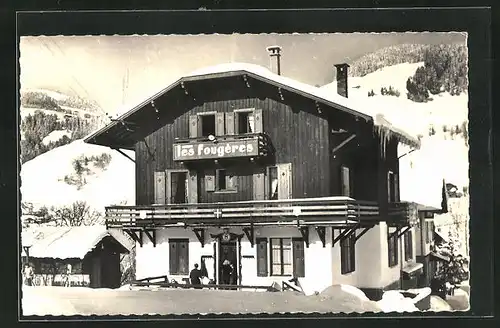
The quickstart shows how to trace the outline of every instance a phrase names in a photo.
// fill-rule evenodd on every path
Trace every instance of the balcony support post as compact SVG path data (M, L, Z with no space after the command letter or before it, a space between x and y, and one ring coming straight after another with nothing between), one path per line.
M152 243L154 248L155 246L156 248L156 234L155 229L145 229L143 230L146 235Z
M356 242L369 230L374 227L373 225L371 226L365 227L363 231L358 235L355 238L355 242Z
M326 227L322 226L317 226L315 228L322 243L324 249L326 246L326 239L325 241L326 233Z
M143 245L142 233L141 230L126 229L124 230L136 243L137 241L140 245L141 248ZM136 230L139 234L137 236L136 232Z
M299 230L302 236L302 237L306 244L306 248L309 248L309 227L307 226L303 226L299 227Z
M405 233L412 228L410 227L412 226L407 226L403 228L402 228L400 233L398 234L397 238L399 238Z
M334 148L333 148L331 153L334 154L342 148L348 143L356 137L356 134L353 134L347 138Z
M394 232L390 234L389 234L388 238L389 240L392 239L395 235L398 239L399 238L399 234L403 227L399 226L398 226Z
M193 229L193 233L194 232L202 247L203 249L205 245L205 229L200 228L197 228Z

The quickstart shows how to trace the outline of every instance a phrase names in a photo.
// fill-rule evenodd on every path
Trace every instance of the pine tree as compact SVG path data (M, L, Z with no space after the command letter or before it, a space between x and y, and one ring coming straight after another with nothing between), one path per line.
M468 260L462 255L458 253L458 248L460 244L458 238L453 235L450 230L448 240L437 246L437 249L440 254L449 258L449 262L445 263L436 273L435 278L439 279L450 286L451 292L458 288L461 283L469 279Z

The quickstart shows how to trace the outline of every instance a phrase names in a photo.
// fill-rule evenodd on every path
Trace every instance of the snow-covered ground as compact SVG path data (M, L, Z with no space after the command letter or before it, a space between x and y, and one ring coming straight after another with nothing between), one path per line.
M77 201L85 201L94 209L103 212L105 206L122 203L135 204L135 165L131 160L110 148L87 144L80 139L69 144L57 148L38 156L22 165L21 170L21 185L22 201L34 204L35 208L41 206L56 206L67 205ZM103 154L108 154L112 157L109 166L103 170L92 166L90 174L85 175L86 182L79 190L76 185L71 185L65 182L65 176L74 174L73 160L82 156L99 156ZM134 158L133 152L127 151L128 155Z
M42 141L43 144L47 145L51 142L56 142L62 138L63 136L67 136L69 139L71 136L71 131L67 130L54 130L45 137Z

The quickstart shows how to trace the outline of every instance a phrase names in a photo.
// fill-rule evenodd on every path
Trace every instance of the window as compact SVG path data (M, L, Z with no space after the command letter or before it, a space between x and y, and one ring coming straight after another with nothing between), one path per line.
M234 181L235 180L235 176L230 174L224 169L217 169L215 172L215 191L235 191L236 189Z
M279 199L278 198L278 169L275 165L274 167L269 167L268 170L268 199L273 200Z
M413 257L413 249L412 232L413 231L409 230L405 232L404 237L405 257L405 261L408 261L412 259Z
M341 274L346 274L355 271L355 251L356 233L354 233L347 238L345 238L340 242L341 260Z
M216 123L215 114L210 114L208 115L200 115L201 132L201 136L206 137L210 135L216 135Z
M424 221L425 223L425 227L424 225L425 231L425 242L427 243L431 243L433 240L434 226L434 222L432 221Z
M343 166L341 168L341 196L349 197L353 196L351 180L350 168Z
M169 273L172 275L185 275L189 274L189 239L169 239Z
M271 276L292 276L292 242L291 238L271 238Z
M388 200L390 203L399 202L399 185L398 174L391 171L389 171L388 174Z
M237 124L237 133L239 134L250 133L255 133L254 115L253 111L239 111L241 112L236 112Z
M268 243L266 238L257 238L256 240L257 252L257 275L260 276L264 276L264 277L268 275L268 257L267 253Z
M398 257L399 253L398 240L397 234L394 234L392 237L388 238L388 251L389 267L393 267L397 265L398 263ZM388 228L388 236L390 236L390 232Z

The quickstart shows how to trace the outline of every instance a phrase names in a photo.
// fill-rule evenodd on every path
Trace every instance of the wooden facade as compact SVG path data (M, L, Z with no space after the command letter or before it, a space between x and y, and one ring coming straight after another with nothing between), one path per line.
M193 203L204 203L266 199L264 188L266 184L258 180L267 174L267 167L277 164L290 164L290 198L342 196L342 181L341 174L343 165L349 169L351 178L350 185L352 198L383 203L388 193L387 176L389 170L398 174L397 141L389 142L385 158L380 156L380 142L371 125L346 113L325 108L321 111L314 102L297 95L282 90L283 101L275 88L264 84L253 85L250 90L244 84L236 86L232 79L197 82L200 86L193 83L189 88L196 96L197 104L187 102L176 108L168 108L171 118L169 123L145 137L145 142L136 143L136 205L171 203L167 201L155 199L155 173L170 170L189 170L188 175L198 180L191 185L198 190L197 196L189 200ZM221 159L217 164L212 161L201 161L193 163L174 162L173 147L175 140L201 137L197 127L190 132L190 128L199 117L208 114L216 114L218 127L214 133L216 137L235 134L235 118L241 110L252 110L257 121L262 120L261 125L257 124L254 132L267 134L276 152L272 158L251 162L247 159ZM219 193L206 190L205 178L218 168L227 168L234 177L234 183L237 187L233 192ZM342 143L354 135L346 144Z
M23 263L29 263L33 267L35 276L34 283L37 285L44 285L63 286L67 275L67 265L71 264L71 275L69 276L70 286L98 288L117 288L121 286L120 254L128 251L110 236L106 236L95 247L87 253L83 259L79 258L71 258L63 259L46 257L42 258L36 257L23 257Z
M118 149L123 148L135 150L136 176L136 206L111 206L106 209L108 226L123 228L139 245L137 258L160 254L168 259L170 265L138 269L138 275L146 277L169 275L186 277L186 264L201 263L208 268L210 278L220 283L225 252L231 255L238 284L261 284L286 277L303 279L328 286L334 283L357 281L358 286L370 289L394 285L404 263L415 261L414 251L396 266L388 264L387 248L383 244L413 233L413 227L418 221L416 204L401 202L399 192L398 132L394 131L389 138L381 137L370 116L321 99L316 96L244 71L233 71L183 78L152 98L147 100L114 123L89 137L85 141ZM171 250L180 241L190 249L182 256ZM360 245L373 254L371 258L360 254L355 245ZM231 236L231 248L221 236ZM185 263L181 275L177 263ZM358 257L364 258L365 264L356 263ZM414 241L409 241L405 246L414 248ZM358 278L355 272L365 272Z

